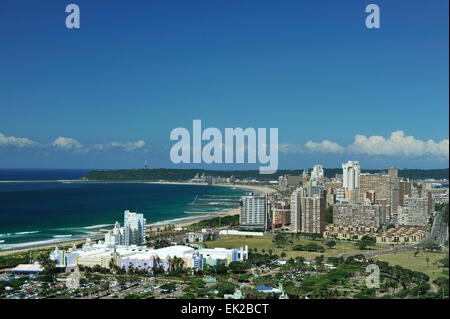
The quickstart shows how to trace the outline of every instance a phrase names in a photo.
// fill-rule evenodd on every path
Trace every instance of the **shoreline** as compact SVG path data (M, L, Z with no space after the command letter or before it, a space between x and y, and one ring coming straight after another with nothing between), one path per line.
M182 217L170 220L157 222L147 225L146 230L150 229L162 228L165 226L172 225L176 228L182 228L206 220L218 217L230 216L239 214L239 208L231 208L215 212L207 212L202 216ZM58 242L32 245L23 248L13 249L15 248L0 250L0 256L19 253L27 252L31 250L35 250L48 249L56 247L77 245L81 243L85 243L87 239L79 239L66 240ZM253 191L262 194L275 192L275 190L265 185L220 184L214 184L208 186L214 186L236 188ZM183 182L169 182L131 181L129 183L143 183L158 184L181 185L197 185L205 186L209 185L205 183ZM98 236L88 237L95 242L104 238L104 231L111 230L100 228L96 230L99 234ZM93 181L77 181L76 182L86 183L95 182ZM51 181L54 182L73 182L71 181ZM14 181L19 183L24 181ZM96 182L103 182L105 181L94 181ZM8 181L0 181L5 183Z
M196 223L200 222L204 220L212 219L220 216L221 217L230 216L239 214L239 208L233 208L217 212L207 213L203 216L196 216L192 218L186 217L187 220L178 220L183 218L183 217L172 220L162 221L151 224L146 227L145 232L147 233L150 229L155 230L159 228L162 229L166 226L172 225L176 228L183 228ZM104 240L104 231L109 231L110 229L101 228L96 231L100 234L95 236L87 238L81 239L71 239L64 241L51 243L31 245L27 247L15 249L10 249L0 250L0 256L28 252L32 250L38 250L51 249L55 247L67 246L71 246L80 244L85 243L89 239L92 241Z

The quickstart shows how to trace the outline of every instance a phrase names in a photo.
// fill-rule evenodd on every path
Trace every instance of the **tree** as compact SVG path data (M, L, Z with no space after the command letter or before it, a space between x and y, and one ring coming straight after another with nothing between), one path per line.
M442 259L438 261L442 264L442 267L447 268L449 268L449 255L447 252L447 255Z
M46 254L42 254L38 255L38 262L44 269L42 273L42 274L47 275L54 277L54 276L56 273L56 263L52 260L50 260L49 255L49 253L44 253Z
M285 258L287 256L285 252L283 251L280 256L282 257L280 258Z
M322 255L318 255L320 256L316 256L315 259L316 264L318 265L322 264L323 260L324 262L324 256Z
M224 264L217 264L219 265L215 266L214 270L216 274L226 274L228 269Z
M361 250L363 250L367 249L367 245L368 247L371 243L370 241L361 239L362 240L360 240L356 242L356 246Z
M361 239L362 241L366 241L370 244L375 244L376 242L376 238L374 237L372 237L368 235L364 235Z
M334 240L330 240L325 243L328 248L330 249L336 245L336 241Z
M235 273L242 273L246 271L247 268L248 270L248 265L247 263L234 261L235 262L231 262L228 266L231 271Z

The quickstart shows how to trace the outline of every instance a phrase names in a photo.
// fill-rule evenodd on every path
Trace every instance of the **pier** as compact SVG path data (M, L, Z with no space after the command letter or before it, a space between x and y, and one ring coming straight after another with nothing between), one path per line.
M201 195L197 194L191 203L188 203L187 206L208 207L218 207L235 208L240 207L240 196L224 195Z

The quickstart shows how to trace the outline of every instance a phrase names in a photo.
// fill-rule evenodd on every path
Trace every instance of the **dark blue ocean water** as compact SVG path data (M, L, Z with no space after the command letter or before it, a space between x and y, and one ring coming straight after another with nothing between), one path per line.
M57 242L70 239L92 237L92 228L109 227L116 221L123 223L123 212L127 209L144 214L147 219L147 224L160 223L164 221L198 217L198 215L192 215L184 214L185 211L205 211L218 210L224 208L192 208L185 205L190 202L199 194L213 194L240 195L245 192L241 189L234 189L226 187L195 185L154 184L138 183L86 183L40 182L26 183L22 182L8 183L1 182L0 187L0 249L25 246L29 244ZM52 172L47 179L41 173L36 180L51 179L55 176L67 176L60 179L74 179L74 175ZM16 175L23 180L30 180L23 172Z
M0 181L17 180L68 180L79 179L92 169L0 169Z

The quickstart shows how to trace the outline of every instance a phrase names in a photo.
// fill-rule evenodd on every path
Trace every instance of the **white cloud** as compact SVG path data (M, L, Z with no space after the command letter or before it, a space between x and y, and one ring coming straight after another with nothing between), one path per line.
M303 147L301 145L292 143L279 143L278 146L278 150L280 153L291 154L296 154L303 153L304 151Z
M93 147L94 150L102 151L103 150L112 149L116 148L117 149L121 149L129 152L134 151L140 149L140 150L144 149L146 145L145 141L141 140L137 140L139 141L125 143L115 142L103 144L95 144Z
M12 136L5 136L4 134L0 133L0 146L14 146L22 148L24 147L31 146L36 146L40 144L27 138L20 138Z
M373 136L367 137L363 135L356 135L353 143L348 146L348 151L355 153L362 153L370 155L402 156L409 157L429 155L439 157L449 157L449 139L444 139L439 142L436 142L432 140L425 141L417 139L412 136L405 136L404 131L394 131L387 139L381 136Z
M52 143L46 144L41 144L38 142L33 141L27 138L20 138L12 136L6 136L0 132L0 147L5 146L13 146L23 148L33 146L41 148L43 150L57 149L67 151L72 151L76 153L87 153L93 150L95 151L116 150L130 152L138 150L143 151L147 151L147 145L145 141L141 140L130 142L121 143L119 142L115 142L100 144L95 144L91 146L83 146L80 142L73 138L60 136L55 139Z
M404 132L400 130L394 132L387 138L375 135L367 137L359 134L355 135L353 143L344 147L336 143L325 140L319 143L308 141L305 145L311 152L332 153L340 153L344 152L356 154L366 154L370 156L400 156L409 157L430 156L442 158L449 158L449 139L444 139L438 142L431 139L425 141L417 139L412 136L405 136Z
M61 136L57 138L51 145L55 147L64 149L65 150L80 149L83 147L81 143L79 143L76 139L65 137L61 137Z
M305 146L308 150L312 152L329 153L341 153L346 149L335 142L331 142L327 140L323 140L323 141L319 143L311 142L313 141L308 141L305 145Z

